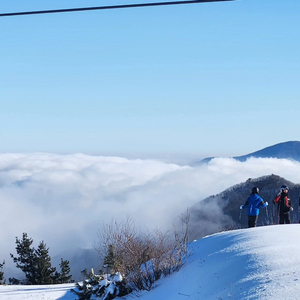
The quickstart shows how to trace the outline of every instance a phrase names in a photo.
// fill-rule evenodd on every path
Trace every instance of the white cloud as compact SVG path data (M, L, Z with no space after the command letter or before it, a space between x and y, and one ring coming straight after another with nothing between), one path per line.
M210 195L216 194L235 184L243 182L249 178L253 178L274 173L296 183L300 181L300 163L287 160L271 159L250 159L245 162L239 162L233 159L221 158L213 159L210 163L196 167L184 166L152 160L130 159L118 157L102 157L79 154L71 155L61 155L40 153L30 154L0 154L0 203L2 211L0 221L0 261L15 251L15 236L21 237L24 231L33 238L35 245L43 239L50 248L51 255L72 247L92 247L97 238L97 232L103 222L108 224L112 219L123 220L130 216L137 224L151 229L157 227L164 229L171 228L173 220L190 206Z

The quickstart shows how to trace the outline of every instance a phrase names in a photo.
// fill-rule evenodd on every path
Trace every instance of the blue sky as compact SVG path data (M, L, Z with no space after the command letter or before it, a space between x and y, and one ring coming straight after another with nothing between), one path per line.
M0 91L0 152L29 152L82 153L100 155L116 155L150 157L185 155L202 158L208 156L234 156L246 154L277 143L292 140L299 140L300 96L300 62L299 53L300 3L296 0L238 0L226 2L84 12L0 18ZM5 12L131 3L127 1L34 1L6 1L0 3L0 12Z

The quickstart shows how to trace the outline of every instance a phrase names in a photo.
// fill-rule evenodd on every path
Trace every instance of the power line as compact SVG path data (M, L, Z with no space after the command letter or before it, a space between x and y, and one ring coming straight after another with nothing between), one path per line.
M6 13L2 13L1 12L0 17L11 16L29 15L42 14L58 13L71 12L86 11L99 10L112 9L131 8L140 7L161 6L170 5L187 4L191 4L209 2L217 2L232 1L236 1L234 0L188 0L186 1L178 1L150 3L129 4L121 5L102 6L98 7L88 7L78 8L58 9L50 10L30 11L16 12Z

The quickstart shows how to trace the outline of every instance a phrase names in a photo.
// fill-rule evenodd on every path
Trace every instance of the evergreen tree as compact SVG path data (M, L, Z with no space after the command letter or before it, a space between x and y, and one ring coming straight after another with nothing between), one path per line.
M61 283L67 283L71 281L72 275L70 275L70 271L71 271L68 260L64 260L61 258L60 268L61 272L59 273L58 282Z
M56 278L55 274L56 268L51 266L51 258L49 255L49 248L47 248L43 240L39 245L37 249L35 250L36 272L36 279L35 277L36 284L49 284L56 283Z
M49 248L47 248L44 241L40 242L40 243L37 249L32 247L33 240L28 237L26 233L23 233L22 239L16 238L16 251L18 256L14 257L14 255L10 254L16 264L17 268L21 269L25 274L26 280L26 284L36 285L47 284L54 284L62 282L66 282L71 279L71 275L68 275L70 271L69 265L69 261L62 260L61 263L62 274L57 272L55 267L52 267L51 262L51 258L49 255ZM12 278L9 282L18 282L18 279Z
M36 284L36 280L35 280L37 276L36 271L36 267L35 250L31 246L33 242L32 238L28 238L27 234L23 233L22 239L18 239L16 236L16 251L18 255L18 257L14 257L13 254L10 254L16 264L16 267L22 270L25 274L26 279L28 284Z
M4 276L3 267L5 263L5 261L3 261L2 265L0 262L0 284L1 284L5 283L3 282Z
M107 254L104 259L103 264L104 268L105 268L107 273L110 273L115 270L115 260L114 249L113 245L109 245L108 248Z

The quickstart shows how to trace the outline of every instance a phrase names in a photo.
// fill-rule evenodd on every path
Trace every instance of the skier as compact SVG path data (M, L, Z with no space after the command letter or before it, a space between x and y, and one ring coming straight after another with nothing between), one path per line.
M241 209L247 208L248 220L248 227L256 227L256 225L259 213L259 208L262 207L266 207L268 206L268 202L264 202L264 200L258 195L259 193L259 188L253 186L251 194L248 198L245 204L240 206L240 210Z
M293 211L293 207L292 207L290 198L288 196L289 187L285 185L282 185L279 193L273 200L273 204L278 203L278 210L279 220L279 224L285 224L283 223L289 224L291 223L290 218L290 211Z

